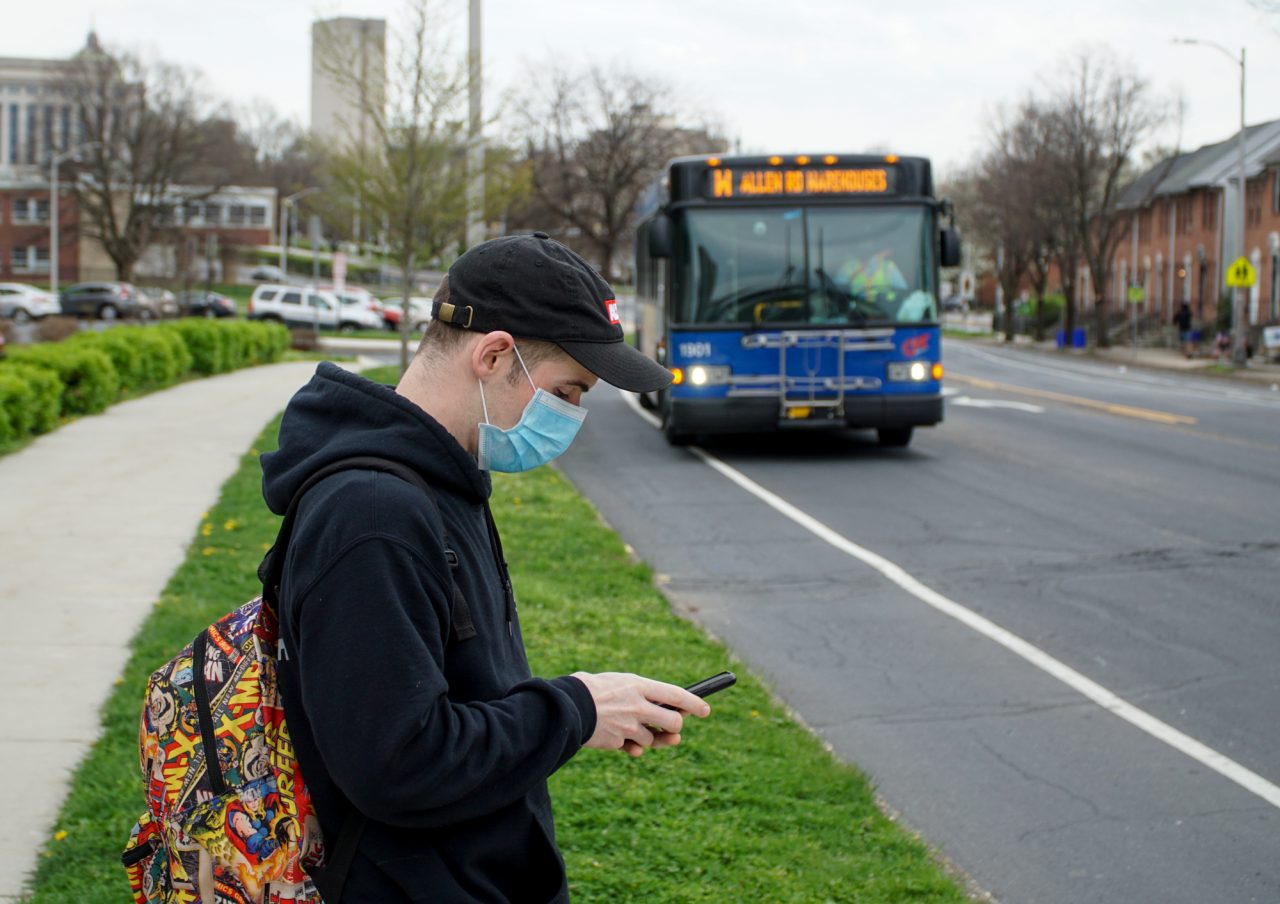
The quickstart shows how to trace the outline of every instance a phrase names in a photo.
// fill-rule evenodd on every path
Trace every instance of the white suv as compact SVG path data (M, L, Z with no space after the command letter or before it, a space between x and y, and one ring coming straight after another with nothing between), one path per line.
M254 291L248 306L248 317L252 319L277 321L291 327L305 328L317 327L348 332L358 329L382 329L381 316L358 305L344 304L331 293L303 287L283 285L260 285Z

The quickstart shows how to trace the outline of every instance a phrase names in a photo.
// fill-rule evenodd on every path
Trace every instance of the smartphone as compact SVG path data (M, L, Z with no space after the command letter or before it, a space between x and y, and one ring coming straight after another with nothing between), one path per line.
M710 695L732 686L736 683L736 675L730 671L724 671L718 674L705 679L687 687L685 689L696 696L704 698Z
M718 674L702 680L686 687L685 689L696 696L704 698L717 692L732 686L736 683L736 675L730 671L725 671ZM678 708L665 704L658 704L665 708L674 710Z

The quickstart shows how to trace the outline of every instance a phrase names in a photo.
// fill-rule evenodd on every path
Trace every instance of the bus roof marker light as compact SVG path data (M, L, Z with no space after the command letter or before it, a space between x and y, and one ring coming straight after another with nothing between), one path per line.
M798 155L795 162L799 165L804 166L810 164L810 158L806 155Z
M896 164L899 160L899 156L895 154L890 154L885 156L885 162L889 164Z
M720 158L716 157L708 158L706 162L709 167L719 167L721 163Z
M768 163L773 166L779 166L782 162L782 156L775 155L768 158Z
M836 164L838 159L836 155L828 154L823 159L823 163L827 165L832 165Z

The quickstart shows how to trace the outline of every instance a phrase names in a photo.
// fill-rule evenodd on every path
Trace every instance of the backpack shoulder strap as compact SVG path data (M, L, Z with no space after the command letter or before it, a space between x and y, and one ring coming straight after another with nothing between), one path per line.
M422 490L430 501L434 510L439 511L434 492L424 479L413 469L403 463L372 456L356 456L333 462L319 469L307 478L293 496L287 509L273 545L264 558L258 570L258 575L263 584L263 600L274 611L278 611L279 593L287 547L293 533L297 510L304 495L319 482L336 473L347 470L372 470L392 473Z
M287 547L292 535L298 507L305 493L325 478L344 470L369 470L391 473L423 491L442 526L442 538L450 566L450 585L452 589L454 623L451 628L459 638L475 634L468 608L453 578L452 571L457 565L457 556L449 546L448 536L434 491L418 472L403 463L374 456L357 456L333 462L311 474L294 495L285 514L275 542L258 569L258 575L263 584L263 603L278 612L279 593ZM340 903L350 868L367 823L367 816L353 806L341 827L327 865L307 869L327 900Z

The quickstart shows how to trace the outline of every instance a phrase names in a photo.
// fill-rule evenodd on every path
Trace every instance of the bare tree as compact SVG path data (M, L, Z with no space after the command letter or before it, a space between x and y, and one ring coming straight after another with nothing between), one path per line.
M416 266L442 258L462 242L466 218L466 67L438 37L440 29L430 0L412 0L404 27L392 34L391 77L384 81L370 68L368 54L344 53L340 47L325 53L327 72L347 94L358 120L348 128L349 140L336 143L323 157L324 199L329 210L350 218L359 217L371 230L380 232L403 274L401 334L401 368L408 368L409 335L413 322L409 305ZM485 178L492 204L503 188L517 183L496 173ZM498 169L509 162L509 155L490 154L486 160Z
M1131 217L1118 206L1124 190L1133 177L1133 159L1138 146L1152 134L1161 120L1161 110L1152 99L1147 83L1103 54L1082 53L1068 66L1067 75L1051 102L1069 190L1071 225L1096 293L1094 306L1096 341L1103 348L1108 344L1106 314L1114 258L1121 243L1128 235Z
M1012 113L1001 113L996 120L985 152L953 189L965 230L992 264L1004 298L1003 325L1007 341L1014 337L1016 303L1024 278L1031 282L1035 296L1035 336L1042 339L1042 306L1053 256L1059 249L1059 223L1055 214L1063 205L1062 191L1056 185L1054 149L1048 134L1046 112L1040 103L1028 98Z
M633 210L642 191L669 158L683 154L723 151L727 141L712 134L708 127L681 128L678 124L669 90L659 83L632 73L594 67L581 74L554 67L534 82L522 101L523 121L521 125L531 163L531 186L538 203L558 221L584 239L602 273L611 277L615 258L632 225Z
M195 171L201 153L200 100L192 75L182 68L164 63L145 63L131 53L109 53L94 42L70 62L61 90L77 112L78 141L88 146L73 188L89 234L98 239L115 266L118 279L130 281L136 264L165 222L168 212L187 201L209 195L221 186L208 183L196 189L180 184L182 177Z

